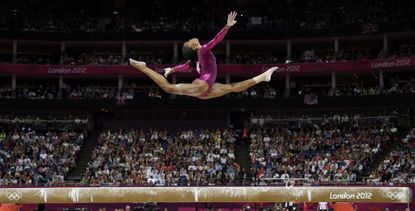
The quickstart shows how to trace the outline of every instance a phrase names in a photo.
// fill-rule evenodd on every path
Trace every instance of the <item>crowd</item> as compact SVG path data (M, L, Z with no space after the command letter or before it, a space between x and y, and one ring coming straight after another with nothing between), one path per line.
M336 87L336 88L333 95L336 96L361 96L374 95L378 95L376 87L371 87L369 86L367 87L356 85L354 86L350 86Z
M70 115L61 115L63 116L53 115L53 116L41 114L33 114L29 115L23 114L12 114L14 115L0 113L0 128L9 130L13 130L23 128L33 130L38 130L45 131L50 130L54 131L77 130L82 130L86 127L88 123L88 119L85 114L78 113L80 114L75 113Z
M310 49L302 51L301 55L293 55L294 58L290 58L288 62L305 63L310 63L314 62L321 63L326 63L340 61L364 61L372 59L386 58L388 57L384 55L382 58L380 55L381 49L371 49L368 47L362 47L360 48L342 49L336 53L331 49L322 50L318 50Z
M339 82L335 89L331 89L331 84L328 84L327 81L321 80L321 82L310 82L306 83L301 80L291 82L290 92L290 96L302 96L306 94L313 94L321 96L331 96L335 97L344 96L369 96L374 95L397 94L402 94L415 93L415 78L411 75L407 76L392 76L387 78L384 88L380 86L376 80L375 82L368 80L356 79L355 81L351 80L343 82ZM357 74L353 76L357 78Z
M390 58L403 57L413 55L415 54L415 44L403 44L401 45L400 45L387 51L383 50L379 53L379 58Z
M149 51L139 53L135 51L129 51L125 57L121 56L121 52L97 51L89 52L85 51L81 53L69 52L63 52L62 55L58 54L47 54L43 53L25 54L21 54L17 55L16 64L46 64L51 65L55 64L74 65L129 65L128 58L134 58L138 60L145 61L150 64L172 64L173 55L166 55L166 53L162 51L155 52ZM0 63L11 63L11 61L3 60L5 61Z
M307 128L321 127L330 128L334 128L338 127L345 128L355 128L373 126L382 127L386 125L399 125L399 118L401 115L406 116L408 111L396 109L388 109L382 115L374 116L365 115L360 113L352 113L335 111L329 112L328 111L323 114L319 112L312 114L305 115L301 112L299 113L289 112L291 113L281 112L274 113L266 112L250 113L249 121L248 125L250 129L256 129L266 127L286 128L290 129Z
M13 91L11 87L4 87L0 88L0 99L33 99L44 100L67 99L76 99L80 100L91 99L102 99L118 101L120 100L124 101L139 98L164 98L170 95L165 93L157 86L153 84L149 84L146 82L139 83L133 82L124 84L120 91L116 85L109 83L63 83L62 90L58 90L57 86L49 82L45 83L29 83L18 85L16 91Z
M20 117L10 118L5 116L0 118L0 186L36 186L40 185L55 186L63 184L70 169L75 167L75 162L81 146L87 136L86 132L82 132L84 127L76 132L71 129L60 131L56 128L50 128L35 130L37 123L41 123L48 122L50 125L55 123L59 120L50 120L35 118L18 118ZM65 124L73 124L75 125L84 124L86 120L82 120L77 117L72 117L71 120L66 120ZM4 126L11 123L14 127L8 128Z
M397 130L394 126L386 121L366 127L360 123L361 119L357 116L352 119L345 116L335 115L332 119L324 118L319 123L308 120L297 120L289 127L283 127L279 128L267 127L267 121L272 117L255 117L251 118L251 123L253 122L258 126L252 128L247 138L251 143L250 148L251 164L252 170L256 184L261 185L276 183L278 184L290 178L299 178L308 182L322 184L336 182L352 183L358 181L369 169L370 165L379 154L387 148Z
M247 175L236 161L236 144L240 138L250 143L250 160L253 185L285 184L290 179L299 179L312 184L320 184L368 182L378 184L415 183L415 129L411 130L398 148L390 153L376 170L368 177L368 172L374 161L383 151L395 142L398 130L390 117L380 116L371 122L359 115L335 114L331 117L325 116L318 118L304 117L284 119L277 118L288 124L276 126L274 116L269 114L251 114L249 129L243 132L241 138L235 130L180 130L175 133L152 129L148 130L106 131L101 134L81 182L86 185L183 186L194 185L198 186L239 184L238 180ZM0 185L5 186L36 185L62 185L70 169L75 167L75 160L87 133L83 132L88 120L82 116L73 116L42 118L34 116L11 116L1 115L0 120ZM73 125L63 130L59 130L60 124Z
M96 86L92 85L86 86L82 86L72 87L68 85L65 85L63 93L63 97L66 99L116 99L116 97L118 93L118 88L116 87L102 86L100 85Z
M305 30L338 29L354 26L361 27L361 33L366 34L376 33L382 30L384 26L403 24L408 27L413 20L411 13L415 6L409 0L389 1L378 1L368 0L361 2L337 2L322 0L305 3L298 0L278 2L265 0L258 2L219 1L214 3L207 1L199 2L195 4L189 0L177 2L161 1L154 2L147 0L137 4L133 1L112 2L108 1L103 2L95 0L85 3L78 0L59 4L50 0L41 5L35 0L28 1L24 4L13 4L11 0L7 0L1 10L0 29L7 30L45 32L195 32L211 32L223 26L225 15L230 11L236 10L241 14L238 19L237 29L245 31L252 30L279 30L300 29ZM178 15L184 11L186 11L186 15ZM158 10L157 14L148 11Z
M16 59L16 63L19 64L60 64L60 62L59 55L46 54L36 53L38 54L30 55L17 55ZM3 63L12 63L12 61L10 59L9 62L4 61L6 62Z
M93 152L92 159L89 163L84 176L82 182L86 184L97 185L127 185L160 186L205 185L218 185L233 184L237 178L239 173L239 166L235 161L235 148L236 134L230 130L219 131L199 130L183 130L179 131L175 134L171 134L166 131L160 130L151 130L149 131L137 130L112 132L108 131L101 134L98 144Z
M332 89L330 84L323 80L312 82L305 82L299 79L300 80L291 79L289 96L278 82L266 84L260 84L238 93L232 93L226 96L226 98L246 98L269 99L275 99L289 97L305 97L309 96L314 97L320 96L329 97L354 96L367 96L393 94L404 94L415 93L415 80L412 76L404 80L400 80L392 78L388 84L387 82L383 88L378 85L371 85L369 82L366 86L361 80L360 84L352 82L346 82L339 85L334 89Z
M62 57L61 64L72 65L129 65L128 59L133 58L140 61L144 61L149 64L172 64L173 55L166 55L166 51L160 51L154 52L150 51L142 52L138 53L137 51L129 51L125 57L122 56L121 53L105 52L98 52L82 53L78 55L74 54L71 55L66 53Z
M275 88L272 85L268 84L264 84L262 85L258 85L250 88L239 93L232 93L227 96L224 97L229 98L253 98L272 99L276 99L279 97L281 97L281 93Z
M276 64L284 62L281 57L279 60L278 58L274 53L270 52L257 52L253 51L241 52L237 52L233 53L233 51L230 55L229 58L223 59L218 59L217 63L220 64Z
M415 45L408 44L392 47L388 51L377 49L363 48L347 49L343 49L336 53L332 50L323 50L305 49L299 52L295 52L288 59L284 52L279 54L271 51L261 51L257 52L257 50L231 52L229 57L219 53L216 54L218 64L270 64L293 63L326 63L340 61L364 61L374 59L380 59L401 57L415 55ZM147 50L141 51L128 51L124 58L120 52L100 51L96 51L79 53L71 52L63 52L62 55L53 53L49 54L40 53L31 55L25 54L17 55L16 64L53 64L76 65L129 65L128 59L133 58L137 60L144 61L149 64L169 64L176 63L176 59L173 58L173 54L169 54L168 51ZM1 63L10 63L12 60L5 60ZM186 62L184 59L180 62ZM286 49L279 49L284 51Z
M122 99L129 100L136 98L155 98L157 99L166 98L171 95L167 93L162 90L157 86L153 84L144 82L143 83L137 82L130 82L124 84L122 89L121 92L120 97L122 97Z
M154 98L159 99L167 97L169 95L164 92L157 86L144 83L137 85L138 84L133 82L129 83L125 83L120 91L117 87L109 85L108 86L96 84L92 84L72 86L69 84L65 84L63 94L63 99L103 99L120 101L125 103L126 100L130 100L142 98Z
M18 84L14 92L9 85L0 87L0 99L38 99L43 100L66 99L103 99L119 101L131 100L141 98L154 98L158 99L165 98L169 98L170 95L161 90L158 86L147 81L125 81L121 89L119 89L114 80L114 83L98 82L81 83L76 82L64 82L60 91L57 84L49 81L36 83L37 82L29 82ZM291 79L290 87L290 91L288 94L280 81L257 85L239 93L231 93L224 98L247 98L270 99L276 99L290 97L304 97L306 102L307 96L313 98L318 102L318 96L336 97L347 96L360 96L415 93L415 80L413 75L392 76L387 77L384 88L377 85L372 85L378 82L365 82L362 78L359 83L351 81L341 82L333 90L327 80L321 79L317 79L320 81L303 81L308 78Z
M413 128L403 140L401 144L386 157L376 170L372 173L368 179L368 182L379 184L415 184L415 129Z
M4 89L4 91L0 95L4 94L3 98L12 98L15 93L15 95L14 99L15 98L32 99L41 99L48 100L55 99L58 92L58 86L55 84L48 84L26 83L16 87L16 91L13 93L11 89Z
M384 94L394 94L411 93L415 93L415 77L409 76L411 77L401 77L397 76L395 77L391 77L388 82L387 85L383 91Z

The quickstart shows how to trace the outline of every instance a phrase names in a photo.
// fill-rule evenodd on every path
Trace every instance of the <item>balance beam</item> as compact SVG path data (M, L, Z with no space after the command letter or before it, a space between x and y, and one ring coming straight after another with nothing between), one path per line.
M412 193L409 187L324 187L219 187L214 187L57 187L25 188L0 188L0 203L34 204L39 203L129 203L152 202L318 202L322 201L327 202L361 202L384 203L410 203L412 199Z

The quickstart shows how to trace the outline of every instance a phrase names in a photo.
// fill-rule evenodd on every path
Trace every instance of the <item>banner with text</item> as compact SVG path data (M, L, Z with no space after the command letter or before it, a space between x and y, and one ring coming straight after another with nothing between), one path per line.
M276 72L283 73L300 73L298 74L307 73L342 72L362 72L382 70L389 71L411 69L415 69L415 56L403 57L398 58L377 60L357 61L345 61L325 63L309 63L287 64L218 64L218 75L226 75L228 74L234 76L255 75L263 72L270 67L277 66L280 68ZM31 76L58 75L73 75L108 76L112 75L135 76L143 76L143 74L129 65L105 65L101 66L79 65L39 65L17 64L0 64L0 74L11 74ZM149 65L149 67L160 73L164 73L164 68L169 67L169 65Z

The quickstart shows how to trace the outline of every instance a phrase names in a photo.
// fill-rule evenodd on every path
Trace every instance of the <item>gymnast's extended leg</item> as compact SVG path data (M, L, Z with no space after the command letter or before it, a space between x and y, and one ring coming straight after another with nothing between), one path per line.
M219 97L230 93L234 93L241 92L261 82L269 82L274 71L278 69L278 67L272 67L263 73L257 76L247 80L235 83L228 84L216 83L213 86L211 91L205 96L198 97L201 99L209 99Z
M162 89L166 92L169 93L179 95L185 95L195 97L197 97L204 93L208 88L209 87L207 83L208 82L206 82L202 80L196 80L192 83L174 84L169 83L166 78L155 71L147 67L145 63L131 59L130 58L130 63L132 66L148 76L149 77Z

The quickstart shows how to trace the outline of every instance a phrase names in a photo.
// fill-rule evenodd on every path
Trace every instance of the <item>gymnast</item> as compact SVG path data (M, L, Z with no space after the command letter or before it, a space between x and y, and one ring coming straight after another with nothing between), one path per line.
M147 67L145 62L129 59L130 63L132 66L148 76L166 92L171 94L191 96L201 99L209 99L219 97L234 92L241 92L263 81L269 82L274 71L278 69L278 67L274 67L270 68L261 74L250 79L235 83L225 84L215 82L217 74L217 68L216 59L211 49L223 39L230 28L235 25L237 21L235 20L237 13L232 11L227 18L227 23L223 29L215 36L215 38L202 46L197 38L190 39L189 41L185 42L182 48L183 57L189 60L185 63L171 68L164 68L165 72L164 76ZM171 84L165 77L172 73L187 71L194 62L196 62L196 69L200 76L191 83Z

